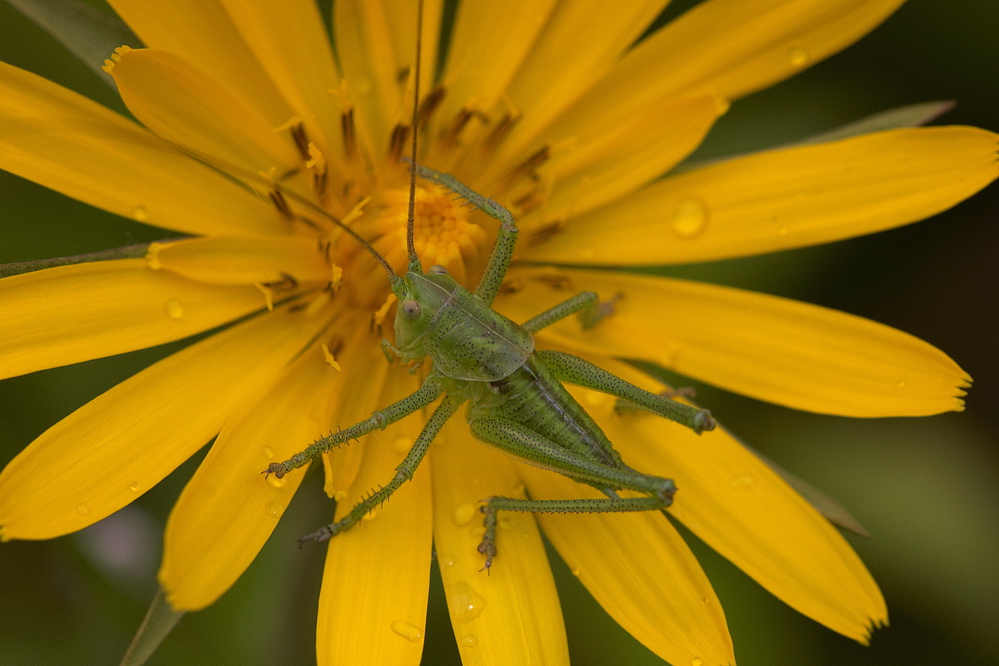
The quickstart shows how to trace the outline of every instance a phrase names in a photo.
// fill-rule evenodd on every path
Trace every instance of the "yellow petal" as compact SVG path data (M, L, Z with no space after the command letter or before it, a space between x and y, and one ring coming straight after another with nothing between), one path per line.
M462 109L487 112L498 99L530 51L547 20L555 3L551 0L533 0L513 2L498 0L483 0L463 4L459 6L442 81L446 95L440 111L440 118L446 127Z
M198 610L212 603L233 584L254 558L270 535L301 482L305 469L295 471L280 479L264 477L261 472L269 463L284 460L303 449L327 429L330 409L326 396L337 376L336 371L325 363L319 348L312 348L289 369L278 385L257 403L248 402L240 406L241 411L226 423L207 456L186 486L171 513L165 532L163 561L158 578L172 608L179 610Z
M176 273L190 279L213 284L233 284L280 283L290 289L299 284L329 282L332 268L323 259L317 248L316 240L302 237L281 236L277 237L219 237L188 239L173 242L153 243L146 258L151 267Z
M723 98L734 99L782 80L844 48L870 31L895 10L905 0L805 0L794 2L783 0L710 0L696 6L640 43L574 106L572 113L585 115L613 106L613 117L623 119L659 100L697 91L713 93Z
M280 127L294 117L296 113L272 81L218 0L175 0L151 3L146 0L109 0L112 7L147 46L175 54L198 66L218 80L224 81L263 116L271 127Z
M0 62L0 167L44 186L116 214L156 226L194 234L226 233L244 235L281 233L276 210L220 174L189 157L146 130L94 102L31 73Z
M561 611L551 572L536 523L530 515L511 513L502 516L497 532L497 553L490 572L483 571L484 556L477 551L484 530L479 502L492 495L523 497L523 488L511 463L507 458L472 439L464 419L455 416L430 448L434 483L434 539L452 623L464 666L495 664L569 664L568 651Z
M274 384L289 361L316 332L320 322L285 310L266 314L205 339L153 365L94 399L44 432L0 473L0 527L3 539L46 539L76 531L104 518L143 494L218 433L233 413L248 401L255 401Z
M581 399L629 464L640 471L674 478L678 491L669 511L705 542L786 603L819 622L858 641L866 643L872 627L887 623L887 611L881 592L860 559L839 532L761 460L722 429L698 436L688 429L643 412L634 412L622 417L614 413L615 398L594 392L580 390ZM603 367L653 392L663 389L632 368L619 363L603 362Z
M585 90L602 76L638 38L666 4L661 0L617 4L612 11L603 11L588 3L575 2L559 3L554 9L543 31L509 86L506 93L518 114L518 120L495 158L498 162L509 163L511 156L527 151L528 145L557 115L570 106Z
M581 332L578 321L564 321L542 332L540 338L565 347L601 355L646 359L685 375L770 402L813 412L865 417L926 415L964 408L960 398L971 379L943 352L904 332L845 313L777 297L708 284L611 272L566 270L555 274L569 281L566 291L552 291L553 274L527 270L512 273L526 289L516 297L503 301L503 312L519 321L583 289L596 290L605 301L620 293L614 314L589 331Z
M419 387L416 378L400 365L390 365L380 347L380 334L372 329L370 315L358 312L347 314L336 323L337 336L328 344L331 352L342 367L342 379L330 394L333 410L327 429L338 430L349 427L371 416L372 412L415 391ZM339 500L349 491L359 470L369 442L376 446L388 445L397 450L411 445L405 431L377 432L334 450L324 456L325 488L328 495Z
M317 626L317 659L319 664L418 664L422 655L429 584L432 527L431 472L426 461L416 471L413 478L353 528L333 538L329 543L320 596ZM341 518L374 489L382 486L394 477L396 469L421 430L424 419L422 413L415 413L385 430L369 436L362 465L350 489L336 505L336 519ZM383 407L398 398L398 388L389 383L384 386L379 402L369 405L369 411Z
M529 251L525 257L537 261L622 265L681 263L759 254L842 239L891 228L929 217L971 196L999 176L999 137L994 133L970 127L935 127L888 131L830 143L777 150L728 160L665 179L619 201L571 220L563 232Z
M4 340L0 355L0 376L8 377L148 347L189 336L212 328L262 308L264 303L259 292L251 287L218 287L199 284L174 275L150 271L143 259L124 259L68 265L0 279L0 294L4 315L0 320L0 339Z
M606 611L625 629L652 651L672 664L735 664L733 649L721 605L702 569L677 531L659 511L632 513L555 515L542 513L538 516L546 535L572 570ZM594 489L574 482L559 474L522 465L520 471L534 499L572 499L605 497Z
M338 53L351 99L357 108L356 120L376 158L389 157L389 141L394 127L412 125L412 87L407 88L401 78L415 63L416 4L399 0L379 2L368 0L351 0L335 3L333 25ZM429 93L433 83L442 7L442 2L438 0L424 6L421 75L421 98Z
M587 118L586 123L570 127L558 123L550 130L557 146L563 141L569 145L536 172L543 179L554 181L554 187L541 212L546 220L563 220L590 210L634 190L676 165L699 145L715 121L726 109L712 95L676 100L613 126L602 126L600 117ZM562 235L556 235L557 245L561 248ZM569 230L574 229L576 220L571 220Z
M283 0L279 2L245 2L241 0L220 0L229 16L256 58L306 127L310 138L324 153L326 159L331 162L343 153L340 100L333 94L340 86L330 47L318 7L313 0Z
M289 134L278 134L254 108L237 95L227 83L218 80L174 54L150 49L123 50L109 68L124 102L136 118L160 136L222 168L235 167L252 176L262 172L286 173L299 164L300 157Z

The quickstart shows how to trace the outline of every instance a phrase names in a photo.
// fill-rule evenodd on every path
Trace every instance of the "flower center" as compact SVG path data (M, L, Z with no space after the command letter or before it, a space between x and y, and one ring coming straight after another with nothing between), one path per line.
M444 266L455 279L467 286L480 275L488 255L490 236L475 220L482 215L447 189L430 184L417 184L414 205L414 243L424 269L436 264ZM353 229L369 241L374 249L386 259L397 273L404 273L408 265L407 244L407 222L409 214L409 187L398 187L384 190L380 204L369 203L363 213L352 225ZM389 282L385 274L365 249L348 237L343 237L340 242L340 253L336 260L344 269L344 277L356 302L376 306L385 300Z

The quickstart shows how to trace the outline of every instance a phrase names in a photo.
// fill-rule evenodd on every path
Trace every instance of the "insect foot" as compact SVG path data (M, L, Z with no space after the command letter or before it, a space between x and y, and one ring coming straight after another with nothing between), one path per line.
M320 528L300 538L298 541L300 549L307 541L313 541L317 543L323 543L328 541L334 534L328 525Z
M490 570L493 558L498 553L495 544L495 537L497 521L497 510L489 505L498 498L493 497L488 499L486 504L479 509L485 514L484 524L485 530L482 540L478 547L478 552L482 553L485 557L485 562L484 566L480 571L485 570L488 574Z

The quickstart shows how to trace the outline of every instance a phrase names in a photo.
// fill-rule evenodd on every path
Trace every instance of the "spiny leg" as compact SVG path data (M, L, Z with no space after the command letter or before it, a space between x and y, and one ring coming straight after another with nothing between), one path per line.
M471 203L481 210L501 223L497 238L484 273L474 293L487 304L491 304L495 298L509 267L515 248L518 230L512 214L505 208L493 200L475 192L452 176L420 165L415 166L417 175L446 187Z
M369 512L384 502L405 482L412 479L413 475L425 456L429 446L444 424L454 413L458 406L451 398L446 397L433 413L403 461L396 468L396 473L388 483L355 505L351 511L338 521L322 527L300 539L300 543L311 540L322 543L339 533L351 528Z
M708 410L699 409L644 390L586 360L564 352L545 350L535 352L538 359L560 380L606 393L629 401L658 415L686 426L698 433L715 428L715 423Z
M531 318L522 324L523 328L531 333L535 333L573 314L585 311L597 305L599 296L593 291L584 291Z
M486 531L478 550L486 556L486 569L491 565L492 557L496 554L495 539L496 512L500 510L555 512L639 511L664 508L670 505L676 487L671 479L643 474L632 469L611 467L567 449L520 423L506 419L487 417L474 420L469 424L473 436L503 451L542 468L561 473L577 481L591 485L603 491L610 498L597 500L531 500L491 497L484 508ZM615 489L629 489L650 495L642 498L617 497Z
M523 499L495 496L489 498L483 507L485 532L478 548L479 552L485 555L485 570L490 569L493 557L497 554L495 542L499 511L510 511L536 513L601 513L647 511L667 508L672 501L656 497L621 497L567 500L543 500Z
M312 459L345 443L378 429L383 429L388 425L430 404L440 396L443 390L433 378L429 378L417 391L381 410L376 411L367 419L347 428L323 437L304 450L294 455L289 459L280 463L271 463L263 473L267 475L274 474L277 478L281 478L290 471L308 464Z

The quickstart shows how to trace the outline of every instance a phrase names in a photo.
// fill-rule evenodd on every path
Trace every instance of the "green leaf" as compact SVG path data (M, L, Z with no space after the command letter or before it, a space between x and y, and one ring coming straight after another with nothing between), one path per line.
M127 25L116 16L82 3L78 0L6 0L9 4L50 34L108 84L114 88L113 79L100 68L117 46L128 45L136 48L144 46Z
M121 666L141 666L153 653L162 641L172 630L185 612L172 609L166 599L165 594L161 589L157 593L140 627L121 662Z

